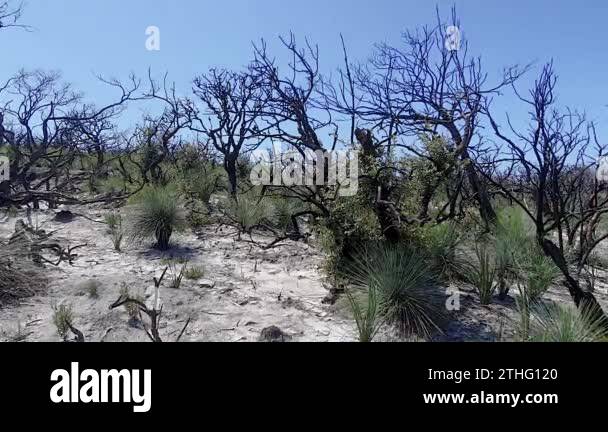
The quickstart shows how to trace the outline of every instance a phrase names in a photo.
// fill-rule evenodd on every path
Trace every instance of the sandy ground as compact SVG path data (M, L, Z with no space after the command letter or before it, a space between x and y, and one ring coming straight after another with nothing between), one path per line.
M191 321L181 341L255 341L265 327L277 326L294 341L349 341L355 338L354 327L346 315L336 314L332 306L321 304L327 293L319 268L323 260L308 244L292 242L269 250L263 250L245 241L237 241L232 229L212 226L198 234L190 233L175 234L172 238L175 247L163 254L145 245L128 245L122 253L115 252L105 225L80 217L66 224L52 222L53 213L41 212L38 216L40 227L48 231L59 230L53 237L69 245L88 244L77 250L79 256L72 266L66 263L54 268L47 265L50 282L47 295L26 299L17 306L10 306L0 310L0 339L9 339L20 328L29 335L28 341L60 341L52 320L54 303L69 302L75 311L74 325L83 332L87 341L148 341L144 330L130 324L124 308L109 310L109 306L118 298L122 282L126 283L132 293L150 298L153 291L153 276L159 277L171 258L187 259L190 265L204 268L204 277L198 280L183 280L179 289L170 288L170 271L165 278L160 292L164 315L161 321L161 337L168 342L175 339L190 316ZM3 220L0 226L0 237L7 238L13 233L15 218ZM70 208L75 212L85 215L94 220L103 221L103 210L90 212L83 208ZM86 288L90 281L97 281L99 298L90 298Z
M127 244L122 253L114 251L106 226L100 222L108 210L72 207L72 211L82 215L67 223L53 222L54 211L40 211L37 217L39 227L49 231L58 230L53 238L67 245L87 244L77 251L78 257L71 266L66 262L57 267L47 266L49 285L46 294L22 300L21 304L0 308L0 341L13 340L18 334L28 341L60 341L53 320L53 305L63 302L71 304L74 311L74 325L84 334L86 341L148 341L142 326L131 322L123 307L110 310L109 306L117 299L122 285L126 283L132 294L139 294L151 301L153 292L153 277L159 277L169 260L188 260L188 265L204 268L204 276L198 280L183 280L179 289L170 288L171 271L165 278L160 293L163 309L160 331L163 340L174 341L189 317L191 321L181 341L257 341L263 328L276 325L293 341L356 341L356 329L343 300L331 305L321 302L329 293L321 269L324 256L309 244L288 241L282 246L264 250L245 240L238 240L235 231L226 227L210 226L198 233L188 232L174 235L171 241L176 245L164 254L145 245ZM483 341L508 340L513 339L516 313L513 299L484 306L479 305L477 298L467 287L450 287L460 293L460 309L451 313L443 335L438 335L433 339L443 341ZM7 238L13 233L16 217L0 219L0 238ZM547 294L548 299L566 303L572 303L564 288L556 287ZM596 295L605 307L608 303L606 289L600 289ZM97 285L98 297L90 297L87 287L93 283ZM384 333L377 340L396 340L396 336ZM270 240L257 237L258 242Z

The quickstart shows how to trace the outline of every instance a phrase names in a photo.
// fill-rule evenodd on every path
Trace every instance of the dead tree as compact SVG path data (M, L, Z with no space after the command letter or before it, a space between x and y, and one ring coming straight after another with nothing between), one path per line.
M133 304L138 308L140 321L143 323L146 334L152 342L163 342L159 332L160 319L161 319L163 307L160 303L160 295L159 293L161 285L168 268L166 267L159 278L154 277L155 292L152 307L148 307L144 302L138 299L130 297L127 295L121 295L110 307L111 310L127 304ZM191 320L190 316L177 337L176 342L180 340ZM145 324L142 317L142 313L148 317L150 323L149 326Z
M22 16L23 10L23 2L15 2L11 0L7 0L3 1L0 1L0 29L11 28L16 28L29 29L29 26L22 24L18 22Z
M264 87L265 101L263 113L264 135L274 143L276 142L286 145L305 159L307 152L334 150L338 140L338 131L329 110L322 110L314 99L321 83L318 48L306 41L304 48L298 46L292 33L289 38L279 38L291 60L283 70L268 52L264 41L254 47L254 60L251 67L259 76ZM317 176L326 177L328 167L324 166L324 172L316 172L314 185L298 185L294 186L276 185L266 187L266 192L278 194L288 198L296 198L311 206L311 210L303 213L315 216L327 217L330 213L329 205L337 197L337 190L317 181ZM322 132L327 132L328 128L335 133L329 145L325 146L321 138ZM282 174L272 171L273 178Z
M449 141L449 150L453 159L453 166L457 163L461 165L483 221L488 225L495 219L495 214L485 182L476 171L475 165L468 162L475 159L476 150L475 139L479 125L482 110L489 97L516 80L523 73L515 68L507 69L503 80L494 85L487 85L480 58L469 57L467 41L463 39L455 47L449 46L446 31L447 25L438 18L435 27L425 27L413 32L408 31L403 36L403 45L397 47L384 43L377 45L372 59L367 63L348 69L340 74L340 84L337 89L327 85L324 95L326 102L339 112L355 118L378 138L376 146L382 147L387 155L398 150L414 156L433 159L427 150L418 144L420 136L445 136ZM424 202L428 203L436 191L431 187ZM460 26L453 10L450 25ZM421 219L426 218L428 209L423 207L420 212ZM390 201L386 195L384 201Z
M193 92L201 103L201 107L197 109L193 103L189 112L191 119L191 129L203 135L221 156L230 184L230 192L234 198L237 193L237 162L240 156L246 155L260 146L266 138L264 127L260 124L260 118L265 107L265 95L260 76L251 68L243 72L235 72L226 70L212 69L206 74L195 78Z
M137 166L144 184L151 182L157 184L162 184L166 181L162 168L163 162L170 161L175 155L176 150L180 147L181 143L179 134L190 126L190 119L188 115L188 102L177 95L174 84L169 84L167 80L168 76L164 75L162 81L156 81L149 70L148 74L149 88L140 99L146 101L160 103L163 108L161 115L145 115L142 124L137 127L129 139L126 147L128 156L131 163ZM132 157L139 152L139 157Z
M139 84L133 76L127 87L117 81L106 81L107 84L120 91L120 96L115 102L100 108L84 104L81 95L73 90L69 84L62 83L59 74L40 71L29 72L21 71L0 88L0 97L6 101L0 110L0 144L7 144L11 156L9 172L10 179L7 190L0 191L0 204L33 205L36 209L41 201L46 201L52 208L53 204L78 202L78 198L74 195L71 169L78 152L78 136L97 119L106 117L114 110L133 98Z
M488 118L496 136L503 145L503 152L495 159L509 171L517 174L520 180L508 182L486 173L485 177L502 191L509 200L519 206L532 220L535 227L536 241L546 255L551 258L564 276L565 284L575 304L579 307L591 307L603 316L601 308L591 291L582 288L580 277L580 270L592 251L608 234L596 238L588 233L587 228L595 226L593 222L608 210L608 199L605 186L598 183L585 177L596 163L589 150L590 138L589 130L583 116L569 110L562 112L555 107L554 91L556 83L556 77L551 62L543 67L543 71L527 97L521 95L516 91L517 96L529 109L531 117L529 128L524 132L518 132L507 117L508 131L500 127L488 110ZM568 260L567 246L576 232L589 237L593 240L581 244L585 252L577 254L574 262ZM596 152L601 155L604 147L600 147Z

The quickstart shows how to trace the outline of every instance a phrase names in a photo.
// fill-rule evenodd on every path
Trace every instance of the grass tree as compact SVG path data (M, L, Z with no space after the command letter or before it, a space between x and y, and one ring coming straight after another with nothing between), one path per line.
M400 245L391 245L380 243L364 247L362 251L354 257L351 264L346 266L345 275L355 287L378 296L377 303L381 304L388 323L396 325L402 335L407 336L415 335L428 338L435 332L440 330L439 323L443 316L444 299L436 284L437 276L420 255L410 248ZM366 332L370 334L370 313L369 308L362 322L367 326Z
M156 241L156 247L161 250L165 250L169 248L170 239L173 232L181 230L185 227L186 223L185 215L179 203L179 195L170 187L166 186L164 187L150 187L142 192L135 207L132 217L131 235L134 240L143 240L154 237Z

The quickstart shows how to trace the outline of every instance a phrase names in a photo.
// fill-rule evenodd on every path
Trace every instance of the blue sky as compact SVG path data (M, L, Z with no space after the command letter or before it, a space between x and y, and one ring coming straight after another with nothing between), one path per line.
M126 78L131 71L143 77L149 67L160 75L166 71L182 91L187 91L192 78L212 66L240 67L251 58L251 42L262 37L268 40L270 47L276 46L277 36L293 31L298 38L307 37L319 45L323 72L332 72L341 62L339 34L343 32L352 58L363 60L368 57L375 42L386 41L398 45L402 30L434 22L436 3L447 17L451 5L456 5L461 22L461 28L468 39L471 53L481 55L490 77L497 77L504 66L535 61L540 64L553 58L560 78L558 93L560 102L587 112L588 117L603 124L599 129L608 135L608 88L605 84L608 67L608 36L605 31L608 3L600 0L559 1L553 0L516 1L472 0L463 1L389 0L316 0L296 1L274 0L226 0L222 1L194 0L27 0L23 22L32 26L34 31L5 30L0 35L0 79L4 80L21 68L31 69L38 68L60 70L67 81L72 82L92 100L102 102L108 100L107 88L95 81L95 74ZM145 29L153 24L161 30L161 50L153 53L145 49ZM506 95L496 105L496 112L523 109ZM520 83L524 87L533 81L535 70Z

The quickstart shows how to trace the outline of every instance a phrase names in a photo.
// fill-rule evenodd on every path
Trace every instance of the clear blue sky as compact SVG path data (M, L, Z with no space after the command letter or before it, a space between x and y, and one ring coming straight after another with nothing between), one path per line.
M251 41L264 37L274 47L278 35L293 31L298 38L306 36L320 47L322 69L328 73L341 63L339 33L343 32L352 58L364 60L370 53L374 42L385 41L397 44L403 29L434 23L436 2L424 0L312 0L298 1L276 0L170 0L27 0L23 22L32 26L35 31L6 30L0 33L0 79L4 80L21 68L31 69L38 68L60 70L66 80L72 82L91 99L102 102L108 100L107 88L95 81L95 74L126 78L131 71L143 77L150 66L158 75L167 71L180 89L186 91L193 77L211 66L240 67L251 58ZM472 53L482 55L487 72L495 78L505 65L535 61L540 64L554 57L560 79L559 92L560 101L586 111L589 117L602 123L601 131L608 133L608 86L604 83L608 76L608 35L605 28L608 15L608 2L600 0L565 1L561 0L507 1L483 0L450 1L438 0L438 4L446 16L455 3ZM161 30L161 50L156 52L145 51L145 29L153 24ZM496 109L502 111L512 107L512 101L507 96ZM533 72L522 84L528 83L535 77Z

